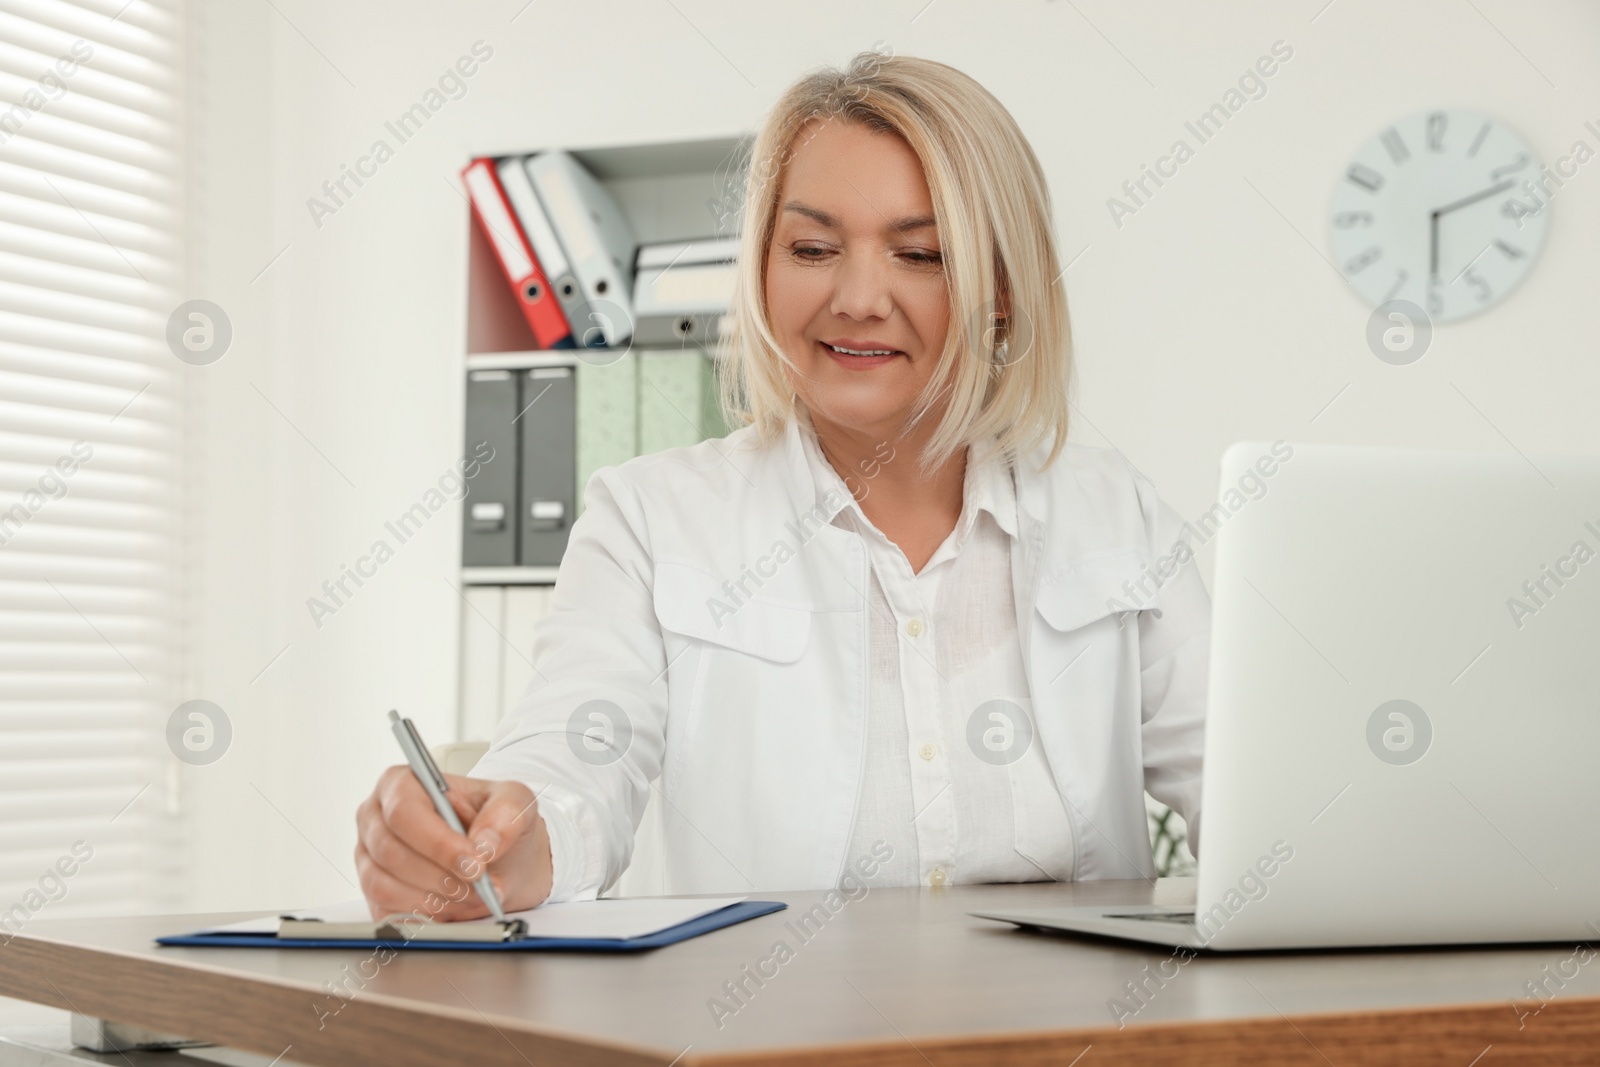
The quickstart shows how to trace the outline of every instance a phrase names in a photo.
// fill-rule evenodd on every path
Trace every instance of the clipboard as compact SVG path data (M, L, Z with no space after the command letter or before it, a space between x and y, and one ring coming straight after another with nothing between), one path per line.
M742 900L652 932L632 937L575 937L530 935L518 928L525 920L513 919L507 923L431 924L441 929L459 925L500 929L501 939L492 940L421 936L399 922L376 923L380 937L353 937L301 936L318 922L287 915L279 919L280 930L287 928L294 936L262 932L230 932L224 929L198 931L155 938L157 943L165 946L372 949L482 951L570 951L626 953L662 947L785 909L788 905L775 901Z

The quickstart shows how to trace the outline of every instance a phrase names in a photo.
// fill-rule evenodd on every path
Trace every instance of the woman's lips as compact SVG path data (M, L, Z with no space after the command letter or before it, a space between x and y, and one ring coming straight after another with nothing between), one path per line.
M882 366L905 355L901 350L895 349L887 355L851 355L836 349L825 341L818 341L818 345L836 363L850 371L868 371L877 366ZM881 350L883 346L874 346ZM867 348L863 346L858 351Z

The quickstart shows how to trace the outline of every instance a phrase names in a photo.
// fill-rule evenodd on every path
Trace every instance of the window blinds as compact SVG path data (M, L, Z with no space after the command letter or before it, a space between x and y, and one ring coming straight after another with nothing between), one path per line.
M165 345L166 318L175 305L181 255L178 210L179 21L176 7L147 0L0 0L0 942L31 920L91 911L136 911L164 905L172 889L162 838L169 833L165 723L176 704L175 556L181 366Z

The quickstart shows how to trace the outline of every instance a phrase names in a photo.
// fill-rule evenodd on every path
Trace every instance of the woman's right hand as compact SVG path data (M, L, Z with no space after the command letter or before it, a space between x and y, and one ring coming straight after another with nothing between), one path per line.
M486 865L505 911L527 910L545 901L553 882L549 838L533 792L521 782L485 780L446 775L449 788L446 793L467 833L457 835L437 812L426 791L407 765L389 767L357 811L358 838L355 859L362 889L374 920L398 913L416 913L443 922L488 917L488 909L471 886Z

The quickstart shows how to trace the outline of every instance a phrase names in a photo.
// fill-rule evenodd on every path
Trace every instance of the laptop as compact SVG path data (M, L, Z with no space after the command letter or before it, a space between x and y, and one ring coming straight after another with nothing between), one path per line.
M1194 524L1197 540L1216 540L1207 723L1195 905L979 911L973 915L1035 928L1212 951L1496 943L1577 942L1600 938L1600 781L1600 457L1553 457L1324 445L1233 444L1222 457L1222 503Z

